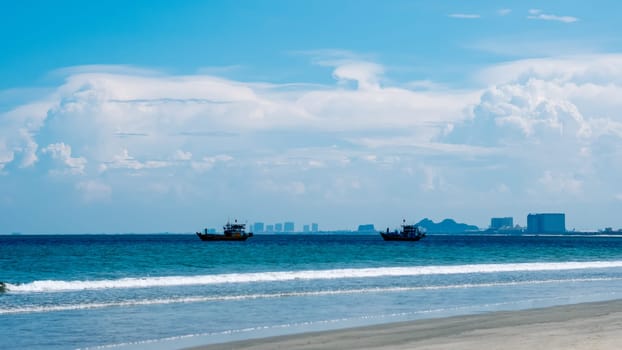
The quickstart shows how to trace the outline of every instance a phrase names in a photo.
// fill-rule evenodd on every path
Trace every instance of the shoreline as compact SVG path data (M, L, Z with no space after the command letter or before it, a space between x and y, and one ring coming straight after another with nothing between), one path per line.
M486 348L501 348L513 350L556 349L618 349L622 341L622 299L609 301L584 303L514 311L500 311L481 314L457 316L376 325L352 328L252 339L187 348L189 350L213 350L236 349L258 350L277 349L297 349L301 350L316 349L419 349L430 350L451 349L472 350Z

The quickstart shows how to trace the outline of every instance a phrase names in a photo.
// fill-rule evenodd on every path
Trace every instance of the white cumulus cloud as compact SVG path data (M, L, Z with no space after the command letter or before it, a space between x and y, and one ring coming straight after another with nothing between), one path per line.
M425 212L440 202L447 215L476 211L465 198L486 197L492 207L503 197L516 205L516 211L529 210L537 199L558 205L565 194L574 195L573 205L612 198L622 165L622 55L607 54L519 60L490 66L477 71L482 87L453 88L427 80L423 90L420 84L401 84L385 77L390 67L346 53L333 52L315 63L332 68L332 84L247 82L204 75L170 75L152 71L90 67L65 71L66 80L43 97L18 105L0 115L0 168L4 178L59 170L78 175L66 178L86 202L145 200L146 206L164 203L193 210L207 198L216 199L218 215L228 215L226 207L260 213L296 208L329 216L341 208L351 208L354 217L371 199ZM547 194L543 199L533 194L539 190ZM280 208L258 205L267 201Z
M62 162L68 169L68 172L72 174L83 174L84 172L87 161L84 157L72 157L72 153L71 146L65 144L61 142L62 143L57 143L51 144L42 149L42 153L51 155L51 157Z

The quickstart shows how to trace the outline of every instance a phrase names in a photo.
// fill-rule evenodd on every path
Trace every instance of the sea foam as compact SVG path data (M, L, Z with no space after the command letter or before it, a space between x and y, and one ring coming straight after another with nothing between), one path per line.
M460 274L515 272L542 271L555 271L581 269L616 268L622 267L622 261L590 261L588 262L553 262L498 264L442 265L430 266L361 268L320 270L282 271L183 276L143 277L102 280L76 280L72 281L52 280L43 280L20 284L5 283L6 291L26 293L75 291L88 290L164 287L237 283L275 282L297 280L315 280L365 278L400 276L410 276Z
M107 302L97 302L55 305L36 305L7 308L0 308L0 315L5 314L38 313L106 308L111 307L127 307L187 303L231 301L254 299L267 299L291 297L326 296L357 294L407 292L429 290L438 290L461 289L518 286L523 285L573 283L615 281L620 281L622 278L574 278L572 279L559 279L480 283L469 283L459 284L401 287L379 287L352 289L332 289L326 290L247 294L212 296L195 296L128 300Z

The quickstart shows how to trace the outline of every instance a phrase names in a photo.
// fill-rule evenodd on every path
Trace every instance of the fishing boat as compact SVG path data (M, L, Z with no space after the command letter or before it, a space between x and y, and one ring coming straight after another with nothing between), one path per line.
M236 219L232 225L229 221L223 228L223 234L212 233L208 233L208 229L204 229L204 233L196 232L196 235L203 241L244 241L248 238L253 236L253 232L245 232L245 224L239 224Z
M392 232L387 228L386 232L380 232L380 234L385 241L418 241L426 235L422 228L421 228L416 225L409 225L405 223L405 220L403 220L403 224L401 226L401 230L396 230Z

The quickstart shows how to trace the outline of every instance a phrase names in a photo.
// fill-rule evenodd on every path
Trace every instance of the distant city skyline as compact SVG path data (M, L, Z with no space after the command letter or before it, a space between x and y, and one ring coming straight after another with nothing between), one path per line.
M254 233L259 233L266 232L270 233L289 232L319 232L319 223L305 223L300 226L296 226L296 223L291 221L283 221L269 224L265 224L264 222L258 221L248 225Z
M602 226L589 230L578 230L575 228L567 228L565 224L566 218L565 213L528 213L523 220L515 221L515 218L511 216L497 217L490 217L490 225L484 226L473 225L483 232L490 232L512 234L516 234L523 233L527 234L534 233L560 233L576 231L594 232L599 231L621 231L622 227L618 228L614 228L609 226ZM268 224L258 221L248 225L254 233L305 233L320 232L318 223L303 223L296 226L296 222L284 221ZM397 228L404 222L411 224L422 222L428 220L429 223L440 224L446 220L456 221L454 218L445 218L435 221L428 218L422 218L419 220L405 220L386 225L380 225L371 222L359 223L346 227L334 229L325 229L325 231L346 231L366 233L376 232L386 227L392 229ZM463 225L472 226L472 224L467 222L455 222L456 225Z
M373 223L383 228L407 220L451 218L486 228L492 217L512 216L522 227L527 214L565 212L567 229L586 230L622 226L622 112L622 41L618 31L622 2L542 1L447 1L212 1L200 2L130 1L80 2L62 0L33 3L5 2L0 18L0 233L190 232L205 227L221 227L228 218L267 222L319 223L322 230L356 229L358 224Z
M335 228L327 228L319 229L320 223L310 221L298 224L292 221L283 220L271 223L267 223L260 221L249 222L248 220L233 220L247 225L247 229L255 233L295 233L308 232L306 233L347 231L358 232L364 232L377 231L379 227L397 228L404 222L412 224L422 221L429 220L429 222L440 223L446 220L452 220L459 224L472 225L476 226L482 231L490 230L511 233L517 230L521 230L525 233L556 233L578 231L590 232L603 231L622 231L622 227L617 228L611 226L603 225L587 230L581 230L574 227L565 227L566 218L565 213L527 213L523 220L519 217L517 221L513 216L491 217L487 225L478 225L448 217L436 219L422 218L415 220L404 219L386 224L381 224L365 221ZM205 229L209 233L214 233L222 231L222 224L202 225L201 230ZM10 232L0 232L0 234L19 233L33 233L29 232L14 231ZM120 231L111 233L137 233ZM170 233L181 233L185 231L173 231ZM107 233L105 232L85 232L89 233ZM232 219L224 222L232 222ZM516 230L507 230L512 228Z

